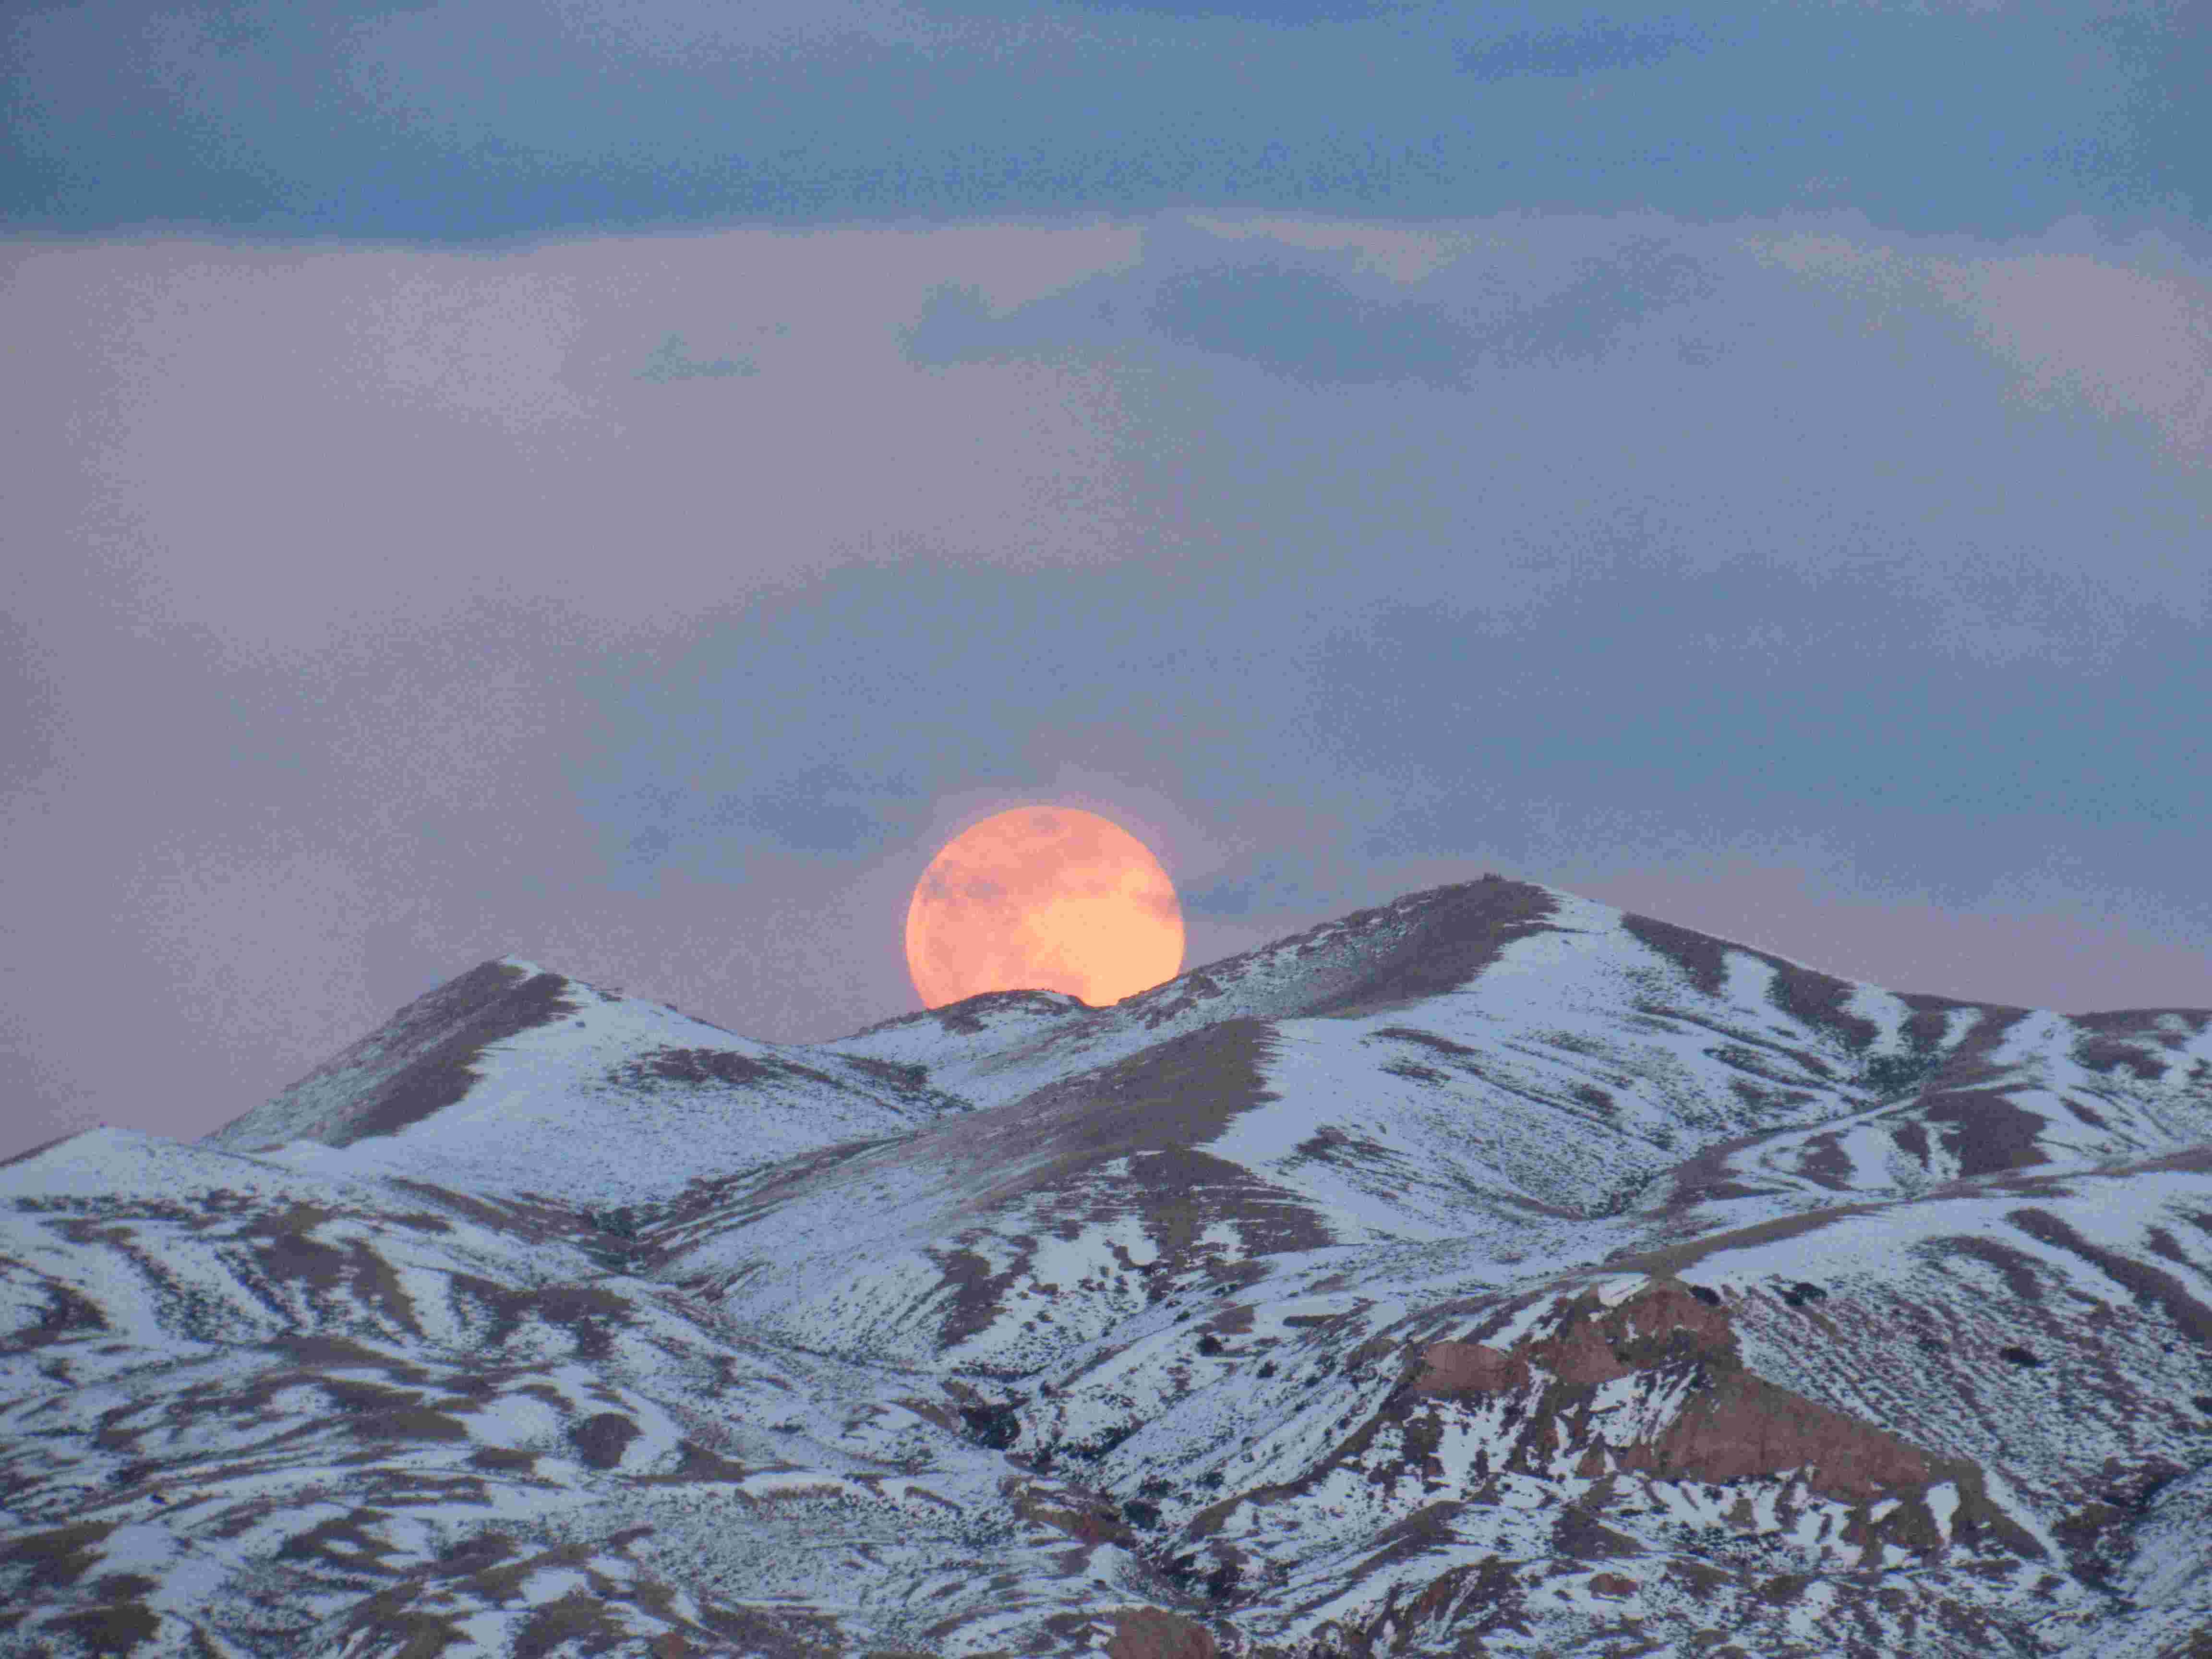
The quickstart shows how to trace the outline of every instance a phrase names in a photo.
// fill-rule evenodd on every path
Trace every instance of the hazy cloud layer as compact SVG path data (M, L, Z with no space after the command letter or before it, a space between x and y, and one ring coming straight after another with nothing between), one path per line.
M787 0L743 7L501 0L354 10L263 3L149 8L45 7L15 12L0 35L1 112L19 155L0 199L12 222L56 234L217 227L254 234L468 241L720 219L818 222L864 216L988 216L1098 210L1130 216L1187 205L1424 218L1532 209L1650 210L1708 220L1851 202L1905 229L2021 234L2076 210L2203 213L2207 169L2185 9L2158 0L2051 0L2039 6L1734 3L1696 9L1330 3L1293 6Z
M242 1109L433 982L507 949L658 996L756 1036L823 1038L912 1005L897 946L905 892L942 839L988 810L1042 798L1107 811L1156 845L1190 898L1194 962L1414 885L1504 867L1904 988L2062 1006L2212 1004L2203 862L2207 477L2201 435L2207 260L2167 236L2108 237L2087 221L2007 243L1893 237L1856 220L1503 219L1414 225L1196 217L611 239L484 256L167 242L13 248L0 327L37 409L9 463L12 653L27 716L9 740L5 1004L19 1144L96 1115L191 1134Z

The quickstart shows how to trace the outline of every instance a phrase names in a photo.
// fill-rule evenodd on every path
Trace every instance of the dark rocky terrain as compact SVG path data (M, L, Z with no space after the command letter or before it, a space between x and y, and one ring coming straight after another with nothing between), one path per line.
M1892 992L1541 886L1492 879L1408 896L1098 1010L1043 992L988 995L811 1048L763 1044L507 957L441 986L283 1094L197 1144L100 1129L0 1165L0 1653L215 1656L2212 1656L2212 1012L2053 1012Z

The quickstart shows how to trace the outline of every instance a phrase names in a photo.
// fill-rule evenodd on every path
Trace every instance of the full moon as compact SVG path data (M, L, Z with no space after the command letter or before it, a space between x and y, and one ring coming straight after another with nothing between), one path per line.
M1106 1006L1173 978L1182 966L1185 931L1170 878L1145 844L1106 817L1066 807L1024 807L999 813L970 827L940 849L914 890L905 926L906 954L913 981L926 1006L935 1007L989 991L1047 988L1071 994L1094 1006Z

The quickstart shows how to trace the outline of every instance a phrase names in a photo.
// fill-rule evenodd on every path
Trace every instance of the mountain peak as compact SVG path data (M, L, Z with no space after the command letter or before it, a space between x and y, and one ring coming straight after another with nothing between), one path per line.
M1556 889L1494 879L1425 890L1224 959L1105 1009L1048 992L1000 992L811 1046L765 1044L507 955L471 968L201 1144L94 1130L0 1165L0 1595L31 1651L264 1651L722 1652L1205 1656L1699 1650L1725 1635L1748 1650L2130 1659L2191 1650L2212 1618L2212 1014L2178 1009L2067 1015L1895 992Z
M573 1014L584 999L603 994L511 955L489 960L415 999L379 1027L283 1091L208 1136L210 1144L240 1148L301 1140L343 1147L367 1136L392 1134L464 1098L477 1079L471 1065L488 1046Z

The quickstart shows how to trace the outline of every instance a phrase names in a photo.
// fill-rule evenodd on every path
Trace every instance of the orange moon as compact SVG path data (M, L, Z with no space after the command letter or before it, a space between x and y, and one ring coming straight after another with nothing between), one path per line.
M1110 1004L1174 978L1182 964L1185 935L1180 906L1169 875L1145 844L1106 817L1069 807L1024 807L995 814L965 830L939 850L915 889L906 920L905 941L909 973L926 1006L936 1007L988 991L1048 989L1069 994L1096 1007Z

